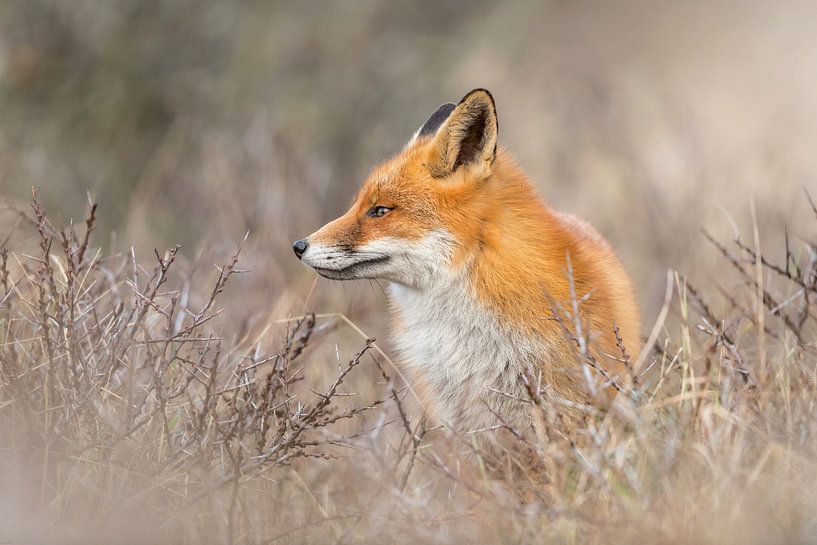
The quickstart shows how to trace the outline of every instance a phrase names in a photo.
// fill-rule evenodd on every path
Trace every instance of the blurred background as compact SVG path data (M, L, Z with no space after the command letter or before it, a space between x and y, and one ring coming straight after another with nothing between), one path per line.
M414 2L388 0L276 2L253 0L223 2L5 0L0 6L0 193L7 206L27 207L33 185L55 223L82 219L90 195L100 205L97 240L108 252L131 249L147 257L180 241L187 262L207 267L224 258L249 231L242 263L253 272L229 288L244 301L229 312L283 319L308 307L319 312L344 312L383 339L385 300L377 286L320 282L294 258L289 245L345 210L370 167L397 151L440 102L456 101L473 87L488 87L497 99L501 143L513 152L547 201L590 220L612 241L635 280L648 325L658 310L667 266L693 276L717 275L715 250L700 236L701 227L728 238L736 224L751 242L750 202L755 201L762 242L782 239L785 224L796 237L801 220L811 214L803 188L817 195L817 4L811 2L682 1ZM32 242L16 239L18 215L6 207L0 214L0 234L19 249Z

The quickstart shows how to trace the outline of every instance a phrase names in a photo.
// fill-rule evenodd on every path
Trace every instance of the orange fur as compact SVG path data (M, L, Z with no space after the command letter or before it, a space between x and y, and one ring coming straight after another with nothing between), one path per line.
M432 232L447 232L454 240L448 268L465 271L473 296L501 325L547 346L551 361L536 361L545 381L561 396L574 399L580 386L575 378L578 366L576 343L565 330L573 332L573 322L561 311L562 323L554 319L554 309L572 310L568 266L570 259L576 296L581 299L581 324L590 339L590 353L612 376L625 377L626 371L618 360L622 357L613 328L618 326L624 345L634 361L640 347L640 319L630 280L612 249L592 227L571 215L552 210L537 196L534 187L505 150L496 146L497 123L489 93L476 91L467 95L437 133L418 137L392 159L375 168L363 186L349 211L311 236L310 243L353 250L385 237L415 242ZM382 217L372 217L368 214L376 205L392 209ZM472 128L477 116L485 116L476 133Z

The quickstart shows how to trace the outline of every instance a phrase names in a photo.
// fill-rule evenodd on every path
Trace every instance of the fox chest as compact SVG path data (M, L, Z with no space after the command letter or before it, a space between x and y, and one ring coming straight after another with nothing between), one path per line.
M493 411L519 426L526 418L527 410L519 400L524 397L519 378L522 373L531 370L536 362L545 356L545 349L519 333L518 329L505 326L487 309L482 306L462 283L454 283L431 290L416 290L393 284L390 290L390 300L395 314L394 342L404 365L425 390L427 408L436 419L463 429L479 429L497 424Z

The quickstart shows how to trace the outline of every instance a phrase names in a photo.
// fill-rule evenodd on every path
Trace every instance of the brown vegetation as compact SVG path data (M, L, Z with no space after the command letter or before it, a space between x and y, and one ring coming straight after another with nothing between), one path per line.
M0 474L3 484L3 538L12 542L296 543L309 542L482 542L625 543L635 539L661 543L807 543L817 532L814 455L817 451L814 297L817 293L817 249L813 240L785 238L785 260L776 264L739 236L728 246L712 238L713 248L738 272L742 284L722 291L730 310L720 316L682 274L667 274L667 299L649 341L642 371L615 378L591 370L597 382L619 390L618 404L605 408L592 400L567 406L534 377L521 377L540 416L539 434L506 426L481 431L442 430L429 426L386 354L344 317L311 314L236 331L223 317L222 306L241 303L220 298L227 284L240 270L239 248L207 279L178 267L178 246L170 249L145 268L132 254L106 256L93 245L95 205L83 227L56 229L35 199L32 213L19 212L38 242L36 254L2 249L2 344L0 348ZM360 332L356 353L331 361L312 346L332 343L334 324ZM562 425L562 413L581 412L580 424ZM262 340L285 321L272 349ZM581 300L561 311L570 321ZM677 315L677 326L667 329L666 314ZM620 354L633 370L635 355Z

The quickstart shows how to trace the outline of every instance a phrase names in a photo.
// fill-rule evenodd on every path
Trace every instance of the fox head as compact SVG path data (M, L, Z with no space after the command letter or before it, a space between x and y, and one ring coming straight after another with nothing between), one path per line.
M380 279L419 288L430 282L440 270L467 256L469 243L480 236L478 223L472 219L481 216L480 203L492 175L497 154L498 125L494 101L490 93L483 89L476 89L467 94L457 105L449 103L439 107L399 154L373 169L348 211L306 238L295 242L293 248L296 256L322 276L335 280Z

